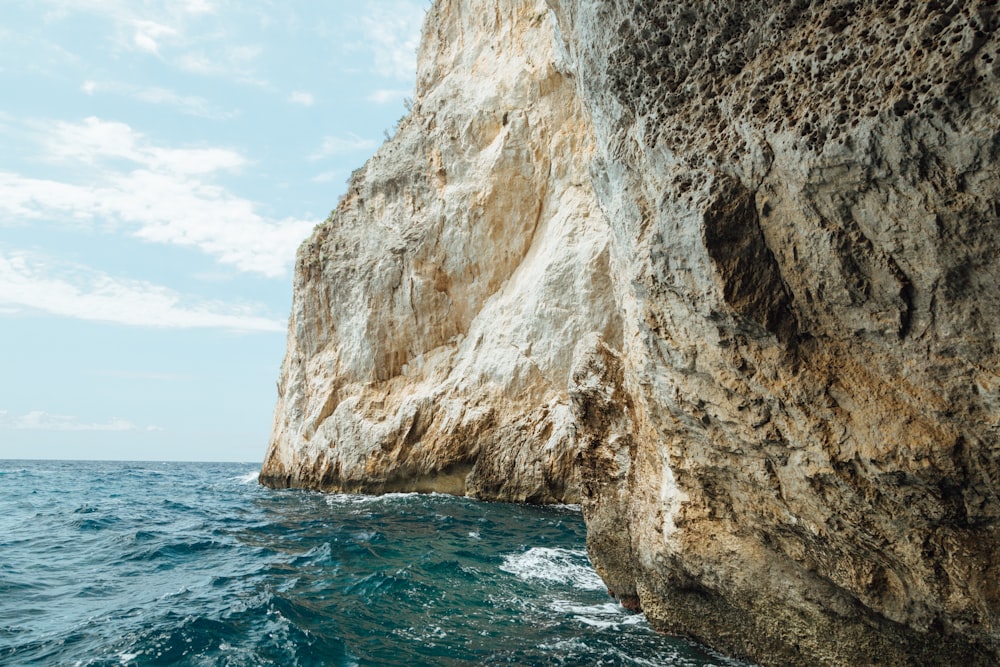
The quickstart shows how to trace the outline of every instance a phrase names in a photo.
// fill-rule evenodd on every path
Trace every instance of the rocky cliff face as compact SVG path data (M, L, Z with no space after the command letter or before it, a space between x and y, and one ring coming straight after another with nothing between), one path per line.
M1000 541L997 536L1000 436L1000 16L995 2L644 2L640 0L439 0L425 24L415 107L396 135L355 177L336 212L299 251L293 311L271 446L260 478L266 483L338 490L437 490L497 499L583 503L591 558L613 593L662 628L771 664L994 664L1000 660Z
M587 170L594 150L592 134L572 79L560 71L550 15L545 3L466 3L438 2L430 11L423 36L415 105L395 136L353 179L335 214L299 250L286 360L282 370L272 443L262 475L271 483L374 492L407 489L473 494L485 498L543 502L579 499L573 416L566 386L575 343L593 330L620 344L621 324L610 281L607 223L597 204Z

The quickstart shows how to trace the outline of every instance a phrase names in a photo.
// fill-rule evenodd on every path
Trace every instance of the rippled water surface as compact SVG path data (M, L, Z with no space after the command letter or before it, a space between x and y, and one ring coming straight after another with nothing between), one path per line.
M585 556L583 523L579 510L483 503L461 498L407 494L375 498L262 489L256 482L256 465L214 464L0 461L0 665L739 665L696 646L652 633L641 616L629 614L609 598Z

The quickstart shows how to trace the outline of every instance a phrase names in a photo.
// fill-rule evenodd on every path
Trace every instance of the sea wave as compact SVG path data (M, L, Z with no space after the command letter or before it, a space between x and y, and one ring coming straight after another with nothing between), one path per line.
M284 665L439 665L510 664L579 665L583 664L695 666L726 663L686 649L687 645L655 634L639 615L631 614L609 599L583 548L585 533L582 517L571 508L484 503L445 495L392 494L385 496L333 495L291 490L272 491L254 483L253 464L163 464L151 475L132 462L6 462L4 470L25 466L30 493L0 494L0 661L7 667L46 664L100 666L168 664L233 666Z
M561 584L569 584L581 590L600 590L605 588L604 583L589 564L585 551L561 548L533 547L526 551L507 555L503 559L500 569L524 580L537 580Z
M568 615L588 626L604 629L616 629L623 625L632 625L644 623L645 619L640 615L630 612L614 601L596 604L582 604L578 601L559 599L553 599L548 608L557 613Z
M255 483L258 481L260 470L250 471L244 474L231 478L232 480L237 482L241 484L248 484Z
M384 505L402 501L406 501L424 497L423 494L413 493L390 493L378 495L348 494L342 493L327 494L324 499L327 505L333 507L359 505Z

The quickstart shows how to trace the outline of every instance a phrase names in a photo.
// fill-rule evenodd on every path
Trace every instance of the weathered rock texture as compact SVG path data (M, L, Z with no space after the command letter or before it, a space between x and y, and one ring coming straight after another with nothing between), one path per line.
M769 664L987 665L1000 663L1000 349L1000 16L996 2L524 0L438 0L425 23L415 106L392 140L353 177L347 197L298 253L294 305L271 446L260 478L269 484L358 491L437 490L508 500L583 502L591 558L613 593L657 626Z
M353 179L335 214L300 248L295 279L294 303L272 443L262 475L271 483L366 491L410 489L468 493L487 498L536 501L578 500L572 409L566 388L574 347L582 336L594 330L620 345L621 327L609 274L610 240L587 173L594 142L572 79L557 69L557 47L548 10L543 2L464 3L439 1L431 10L424 30L414 108L394 137Z

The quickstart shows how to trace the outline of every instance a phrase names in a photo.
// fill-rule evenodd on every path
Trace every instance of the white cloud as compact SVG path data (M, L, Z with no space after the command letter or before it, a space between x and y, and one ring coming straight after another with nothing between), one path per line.
M119 418L113 418L104 422L85 422L74 416L52 414L39 410L35 410L20 416L14 416L5 411L0 411L0 428L18 430L55 431L99 431L114 432L135 431L139 428L130 422ZM144 430L159 430L159 427L151 426Z
M207 0L186 0L180 4L182 10L189 14L194 15L214 13L215 9L215 5Z
M115 45L120 51L148 54L193 73L230 77L241 83L260 84L254 70L255 61L263 49L257 44L234 44L232 25L242 13L254 14L254 9L239 8L239 3L227 5L228 16L221 16L216 3L209 0L149 0L142 2L127 0L38 0L50 9L44 15L46 21L72 20L79 13L95 15L109 22L112 27L111 35Z
M143 327L176 329L217 328L243 332L283 332L286 326L280 320L260 314L261 307L230 304L186 298L170 289L143 281L117 278L79 265L57 264L32 253L13 252L0 255L0 306L25 311L39 311L54 315L84 320Z
M255 75L255 62L264 49L259 45L239 45L220 48L207 52L203 50L186 51L178 55L174 61L176 65L187 72L204 76L218 76L229 77L241 83L264 87L270 85L265 81L258 80Z
M177 38L179 34L178 30L172 27L154 21L139 19L132 20L133 36L133 45L140 50L151 54L158 55L160 46L159 41L165 38Z
M319 150L310 156L310 160L317 160L332 156L359 151L371 150L377 147L378 143L370 139L364 139L353 134L351 134L346 137L340 137L330 136L324 137L322 144Z
M116 82L100 82L89 80L81 84L81 91L89 95L93 95L100 92L124 95L149 104L171 106L183 113L188 115L216 120L226 120L237 116L235 112L216 109L204 98L196 96L185 96L171 90L159 87L145 87Z
M375 71L382 76L403 80L413 80L416 72L416 55L419 44L421 27L426 10L425 3L408 0L396 0L392 2L375 4L362 20L367 48L371 50L374 58Z
M264 49L259 45L241 45L227 48L226 52L231 63L242 64L248 64L257 59Z
M78 124L60 122L36 127L44 132L43 144L47 159L60 163L85 166L80 183L30 178L17 174L0 172L0 217L17 223L32 220L101 224L109 228L123 227L135 236L151 242L194 247L239 270L276 278L287 274L299 244L309 234L317 221L289 219L275 220L259 215L254 202L238 197L213 181L217 173L238 170L249 163L240 152L218 147L173 148L156 145L125 124L90 118Z
M134 132L128 124L104 121L91 116L81 123L57 122L42 128L46 133L43 141L46 157L59 161L78 161L87 164L97 164L107 158L120 158L134 163L155 173L167 173L179 175L204 175L223 170L236 170L248 164L248 160L237 151L220 148L194 148L176 149L157 146L148 141L141 133Z
M402 100L408 96L412 95L412 91L404 89L379 89L368 95L366 99L377 104L385 104Z
M218 120L227 120L237 116L235 112L214 109L206 99L196 96L184 96L168 89L154 87L152 88L133 88L130 93L137 99L152 104L173 106L182 112L188 115Z
M295 91L290 95L289 100L291 103L309 107L313 106L315 102L314 96L310 93L306 92Z
M310 180L316 183L327 183L345 178L346 172L342 170L333 170L331 171L323 172L312 177Z
M203 75L213 75L224 74L227 70L219 62L212 59L204 53L192 52L181 55L177 60L177 65L182 69L191 73Z
M139 50L154 54L158 54L158 45L154 39L147 34L137 31L133 37L134 44Z

